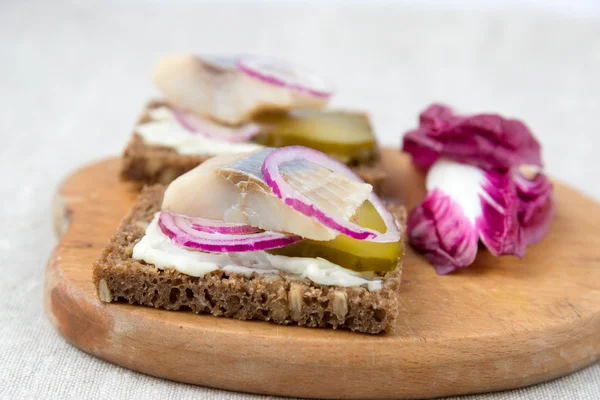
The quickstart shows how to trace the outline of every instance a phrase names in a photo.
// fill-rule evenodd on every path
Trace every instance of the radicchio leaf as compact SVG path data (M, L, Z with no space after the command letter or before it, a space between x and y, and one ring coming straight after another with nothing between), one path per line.
M470 116L462 116L454 113L450 108L443 105L433 104L421 113L419 119L419 127L406 133L403 142L403 150L411 154L414 163L423 168L428 168L441 157L487 169L507 169L525 164L542 166L540 145L526 125L520 121L512 119L507 119L495 114L482 114Z
M499 170L483 170L476 167L442 159L435 163L428 172L426 184L428 192L424 201L411 211L407 224L409 239L412 245L423 252L439 274L445 274L471 264L475 259L479 239L495 256L508 255L524 256L526 243L518 214L522 203L517 194L517 186L512 177L511 172Z
M539 173L531 180L522 175L519 171L515 170L512 175L516 186L516 191L519 201L518 214L518 219L523 231L523 238L525 245L530 245L538 242L545 236L548 230L554 214L555 202L552 192L552 185L545 175Z
M478 242L477 232L471 222L465 215L461 207L446 194L436 189L427 194L425 200L410 212L407 222L409 239L414 246L422 251L426 257L434 266L438 274L443 275L470 264L474 261L477 252Z
M507 255L515 255L522 258L525 254L525 244L521 227L517 215L519 204L515 184L511 178L510 172L489 171L485 173L486 178L482 185L483 193L480 197L482 209L482 215L478 218L477 223L481 240L492 254L496 256Z

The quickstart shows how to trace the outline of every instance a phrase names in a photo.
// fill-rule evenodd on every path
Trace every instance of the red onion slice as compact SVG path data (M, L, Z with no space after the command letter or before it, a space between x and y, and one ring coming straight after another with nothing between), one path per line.
M401 235L395 220L375 193L371 192L368 199L378 212L387 227L385 233L363 227L349 221L328 215L325 211L315 206L311 201L288 184L280 172L280 168L284 163L299 159L303 159L320 165L334 172L356 181L363 181L349 168L343 164L318 151L301 146L289 146L276 149L266 156L263 162L261 171L267 184L278 198L282 199L286 204L302 214L316 219L329 228L355 239L376 242L395 242L399 240Z
M186 217L190 221L192 229L202 232L236 235L255 233L260 232L259 228L241 223L230 223L222 221L211 220L197 217Z
M333 90L329 84L321 77L311 70L282 61L265 57L245 56L239 58L237 62L237 68L249 76L271 85L287 88L306 93L314 97L329 98L333 94Z
M238 235L224 234L204 232L194 229L194 219L186 216L180 215L164 210L160 213L158 224L161 231L175 243L190 248L210 252L242 252L266 250L285 246L303 240L300 236L288 235L271 231L267 231Z
M187 130L193 133L198 133L206 137L217 140L229 142L246 142L264 130L266 128L256 123L248 123L238 127L231 127L219 124L206 118L202 118L188 112L181 110L174 110L174 115L177 121Z

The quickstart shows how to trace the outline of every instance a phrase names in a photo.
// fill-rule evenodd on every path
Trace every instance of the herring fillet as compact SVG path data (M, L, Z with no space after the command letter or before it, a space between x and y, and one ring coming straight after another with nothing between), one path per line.
M338 174L333 173L327 168L303 159L300 159L284 164L281 169L282 175L290 185L308 198L311 202L331 215L335 215L344 219L348 219L355 215L357 209L366 199L372 190L372 186L368 184L351 180Z
M372 186L368 184L351 180L322 166L304 159L298 159L283 164L280 168L281 174L290 186L310 200L312 204L330 214L343 219L349 219L355 214L357 209L367 198L372 190ZM264 159L275 149L267 148L256 152L245 158L235 161L231 164L220 168L218 172L232 176L236 176L233 181L244 180L243 176L262 185L267 186L261 170Z
M327 103L327 99L313 96L300 91L292 90L265 83L258 79L250 77L238 69L234 57L210 57L203 58L185 54L174 54L162 58L156 65L151 78L172 106L191 111L200 116L209 117L225 124L236 125L248 120L257 112L263 110L281 110L307 108L322 108Z
M176 179L167 189L163 203L163 208L180 214L249 224L267 230L292 233L312 240L332 240L339 233L324 226L313 218L306 216L291 208L274 195L264 180L261 169L264 158L275 149L267 148L250 154L231 156L221 156L211 159L209 165L205 162L193 170ZM286 181L298 192L304 195L310 202L330 215L346 219L352 218L357 209L368 197L372 189L371 185L351 180L307 160L298 160L282 165L281 172ZM197 192L198 188L203 188L202 193Z
M248 178L264 183L264 178L261 170L264 159L273 151L276 150L273 148L264 148L235 161L229 164L219 168L219 172L241 173L248 176Z

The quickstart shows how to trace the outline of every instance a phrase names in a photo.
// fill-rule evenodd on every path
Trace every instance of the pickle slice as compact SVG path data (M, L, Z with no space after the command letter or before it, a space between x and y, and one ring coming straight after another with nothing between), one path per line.
M335 239L328 241L305 240L291 245L268 251L273 254L295 257L320 257L345 268L360 272L385 272L394 270L402 253L402 241L387 243L376 243L354 239L340 234ZM360 206L355 217L356 221L359 225L384 232L385 224L371 203L367 201Z
M374 135L371 129L368 118L365 114L316 110L295 110L285 113L264 113L255 117L255 121L269 127L266 131L254 137L252 141L270 147L280 147L292 145L301 145L318 150L350 165L363 163L374 159L376 149Z

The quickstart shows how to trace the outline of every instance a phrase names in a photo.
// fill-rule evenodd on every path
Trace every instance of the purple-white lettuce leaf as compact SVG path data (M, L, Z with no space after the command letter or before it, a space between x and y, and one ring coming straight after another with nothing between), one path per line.
M530 245L539 242L547 233L554 215L555 201L553 194L553 186L547 177L541 173L537 173L533 179L529 179L517 170L513 170L513 177L516 187L516 192L519 200L518 215L518 219L522 228L525 245Z
M480 196L482 211L477 223L481 240L488 249L494 256L509 255L515 255L522 258L525 254L525 244L521 227L518 218L519 200L517 196L516 187L510 172L494 170L485 172L485 179L482 183L482 191Z
M448 107L438 104L433 104L421 113L419 119L419 127L406 133L403 140L403 150L411 155L415 164L427 169L442 157L463 163L474 165L486 169L507 169L527 164L542 167L541 152L540 145L526 125L518 120L505 118L496 114L482 114L466 116L456 114Z
M472 263L477 253L478 243L478 236L474 226L465 216L461 207L449 196L439 190L435 189L428 193L424 201L417 206L409 215L407 222L407 228L411 244L424 253L426 257L434 266L438 274L444 275Z
M474 261L477 251L479 239L494 255L515 255L522 258L525 251L524 237L518 217L520 204L515 183L511 178L510 172L499 170L486 170L448 160L441 159L432 166L427 175L426 185L428 192L424 201L412 210L407 221L409 239L412 245L423 253L434 266L438 274L445 274L467 266Z

